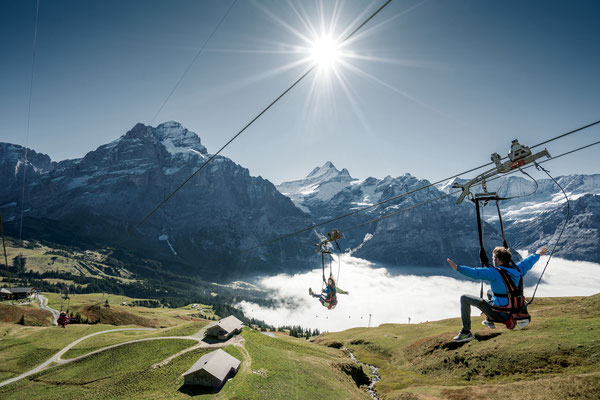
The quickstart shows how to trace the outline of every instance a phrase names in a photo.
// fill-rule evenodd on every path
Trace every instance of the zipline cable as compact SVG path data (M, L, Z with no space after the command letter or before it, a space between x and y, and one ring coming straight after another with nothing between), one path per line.
M570 202L568 197L564 189L557 181L552 175L550 175L549 171L544 168L537 163L535 167L547 174L554 183L559 187L563 194L566 200L567 209L566 210L566 215L564 223L556 241L552 249L537 283L531 298L526 304L526 306L532 303L535 297L536 292L544 274L555 251L565 230L569 220L570 216Z
M9 298L12 299L12 292L10 276L9 267L8 269L7 253L6 249L5 240L2 222L2 218L0 215L0 231L2 242L4 257L5 262L8 281L8 285L10 293L9 294Z
M23 177L22 182L21 205L21 214L19 226L19 238L20 246L21 248L23 243L22 238L22 232L24 212L25 186L28 161L27 157L28 149L28 145L30 130L31 110L33 89L33 85L35 61L37 37L39 9L39 0L36 3L35 13L34 32L32 54L32 62L30 78L27 120L27 125L23 161Z
M121 240L118 244L122 243L128 239L131 235L131 233L141 226L147 220L188 182L209 163L214 159L231 143L238 137L251 125L300 82L310 73L316 68L316 65L312 65L290 86L266 107L248 123L214 154L206 161L188 178L181 184L137 224L130 230L125 238ZM350 39L353 35L393 0L388 0L353 31L339 44L341 44Z
M150 124L152 125L171 97L196 61L203 52L206 46L211 39L218 30L234 6L237 2L237 0L234 0L226 12L222 17L216 26L205 41L191 62L185 70L157 111L152 119Z
M380 217L340 231L340 233L344 233L358 228L371 223L377 222L383 219L388 218L393 216L413 209L444 198L456 194L461 193L461 190L457 190L428 200L400 210L394 212ZM600 141L599 141L583 146L564 153L560 154L556 156L551 159L544 160L537 163L538 165L570 154L587 148L596 145L600 144ZM512 170L512 171L496 177L489 179L488 182L498 179L517 172L520 170ZM527 165L523 169L532 167L535 165ZM554 182L560 187L557 182L553 179ZM564 226L563 229L564 232Z
M539 143L534 146L531 147L532 149L543 145L559 139L588 128L598 124L600 123L600 121L597 121L587 125L568 132L550 139L543 142Z
M449 180L475 171L493 164L495 164L491 162L451 176L437 181L390 198L362 208L357 209L348 213L342 215L310 226L294 232L286 234L272 240L264 242L252 247L240 251L241 254L288 238L309 231L313 229L348 217L368 210L391 201L413 194L420 191L445 182ZM600 123L600 120L595 122L555 137L531 147L534 148L544 144L583 130L591 127ZM581 150L599 143L598 142L573 150L572 152ZM571 153L568 152L552 158L557 158ZM502 160L509 158L506 155ZM518 171L519 170L514 170L510 173ZM498 178L494 178L487 181L493 180Z

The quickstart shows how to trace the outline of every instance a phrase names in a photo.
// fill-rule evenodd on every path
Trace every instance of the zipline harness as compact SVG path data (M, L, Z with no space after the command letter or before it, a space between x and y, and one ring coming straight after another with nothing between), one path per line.
M544 156L552 158L546 149L536 154L532 154L529 147L520 145L517 140L513 140L509 155L510 161L499 163L500 157L497 153L492 154L492 159L496 164L496 168L479 175L465 184L456 183L452 186L464 190L456 203L460 203L468 194L475 205L479 243L479 255L481 266L495 269L500 275L507 290L506 294L494 294L495 297L507 298L508 302L506 306L491 305L493 310L507 316L501 320L496 320L488 315L488 321L504 323L509 330L516 327L523 328L529 324L531 317L527 311L527 306L533 302L538 286L568 222L570 206L568 197L560 184L551 176L549 172L538 164L536 160ZM500 201L529 196L525 195L510 197L500 197L497 192L487 193L486 179L498 173L505 173L517 168L532 179L536 183L535 193L538 187L537 181L520 168L529 163L533 163L537 169L545 172L562 191L567 201L567 213L563 227L549 257L545 267L537 283L531 299L528 303L523 292L523 275L519 267L511 260L509 265L502 265L500 269L490 262L484 246L484 221L481 209L491 201L495 201L502 237L502 244L504 248L509 249L505 233L500 205ZM516 269L521 274L517 286L504 268ZM480 183L485 192L472 195L469 190L471 186ZM481 283L480 296L483 300L483 280Z

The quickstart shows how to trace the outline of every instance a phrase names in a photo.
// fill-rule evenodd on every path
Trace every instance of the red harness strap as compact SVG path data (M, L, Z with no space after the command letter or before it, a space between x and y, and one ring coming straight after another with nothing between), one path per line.
M521 276L518 286L515 285L512 279L504 269L494 267L499 273L507 289L507 293L508 305L504 306L491 305L493 310L499 313L508 314L508 319L501 321L493 321L504 323L508 329L512 329L516 326L518 321L527 321L527 323L531 320L531 316L527 313L526 302L523 292L523 277ZM515 266L510 266L510 268L519 268Z

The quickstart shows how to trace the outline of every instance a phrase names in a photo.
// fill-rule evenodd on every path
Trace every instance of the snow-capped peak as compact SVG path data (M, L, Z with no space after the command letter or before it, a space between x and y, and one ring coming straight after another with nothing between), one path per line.
M328 201L342 190L350 185L355 179L351 177L347 169L338 170L329 160L322 166L314 169L303 179L283 183L277 187L280 192L292 199L296 205L305 211L309 210L302 205L304 199L309 198L320 201Z
M340 176L350 177L348 170L345 168L340 171L334 166L332 162L328 161L322 166L314 168L306 177L305 179L312 179L310 180L318 179L323 181Z
M198 135L182 126L179 122L173 121L168 121L159 125L155 128L150 128L155 137L162 143L171 154L182 153L187 153L191 151L203 154L207 154L207 149L201 144L201 140Z

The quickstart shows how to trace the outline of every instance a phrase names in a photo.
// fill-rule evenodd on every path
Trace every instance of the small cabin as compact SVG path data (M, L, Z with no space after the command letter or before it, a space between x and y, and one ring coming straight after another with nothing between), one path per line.
M220 340L226 340L230 338L234 335L241 332L243 325L241 321L234 316L230 316L220 320L211 326L206 329L206 335L214 337Z
M33 296L35 292L35 288L31 287L17 287L10 290L12 299L24 299Z
M184 380L184 385L206 386L207 387L220 388L225 384L227 380L233 377L238 371L240 364L239 360L222 350L218 349L201 357L190 369L183 374Z
M4 288L0 288L0 300L8 299L10 297L10 293L11 293L9 289Z

